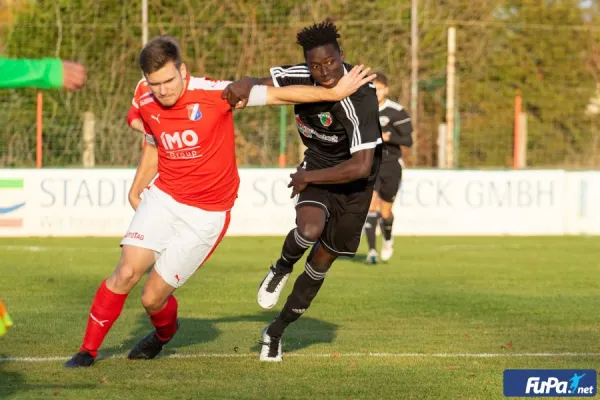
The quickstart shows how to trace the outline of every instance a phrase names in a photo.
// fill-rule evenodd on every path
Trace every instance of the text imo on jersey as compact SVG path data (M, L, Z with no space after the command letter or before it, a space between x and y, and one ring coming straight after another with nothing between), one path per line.
M592 397L596 395L597 391L597 372L594 370L585 370L549 369L537 370L515 369L509 369L504 371L504 377L503 381L504 395L508 397Z

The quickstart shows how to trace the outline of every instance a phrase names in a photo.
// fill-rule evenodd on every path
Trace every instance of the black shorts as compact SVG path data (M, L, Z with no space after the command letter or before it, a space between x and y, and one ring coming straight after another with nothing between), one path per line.
M382 200L387 202L392 203L395 199L399 190L402 176L402 168L398 159L393 158L391 159L386 159L381 165L374 189Z
M299 196L295 207L312 206L319 207L325 210L327 219L319 240L326 251L336 256L354 257L360 243L362 230L368 213L373 191L373 187L367 187L360 191L350 191L339 190L331 186L325 186L309 185Z

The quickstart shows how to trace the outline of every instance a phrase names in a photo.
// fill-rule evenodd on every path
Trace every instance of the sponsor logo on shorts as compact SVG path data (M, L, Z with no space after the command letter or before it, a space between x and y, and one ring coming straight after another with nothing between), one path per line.
M133 239L144 240L144 235L137 232L127 232L125 236L125 238L129 238Z

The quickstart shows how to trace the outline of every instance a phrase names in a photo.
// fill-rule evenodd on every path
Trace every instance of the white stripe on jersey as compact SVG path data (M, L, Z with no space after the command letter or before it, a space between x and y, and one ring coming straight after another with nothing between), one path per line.
M288 76L291 74L297 74L306 75L306 74L310 75L310 72L307 66L301 65L299 66L294 66L289 68L283 69L283 67L272 67L270 70L271 75L279 77L282 76Z
M215 81L201 77L191 77L188 86L188 90L218 90L220 91L225 89L232 81L226 81L218 80L220 81Z
M350 148L350 153L352 154L358 151L359 151L367 149L374 148L379 144L383 143L381 138L380 138L376 140L378 141L373 142L363 143L357 146Z
M272 74L278 75L299 74L310 74L310 72L307 68L295 69L284 69L286 70L276 67L270 70Z
M353 105L349 97L348 97L340 101L343 107L349 120L353 123L353 132L351 144L351 148L358 146L362 143L362 139L360 135L359 122Z
M379 107L379 111L382 111L388 107L392 108L398 111L402 111L404 109L402 105L393 101L386 99L386 100L383 105Z
M394 122L393 125L394 126L405 123L409 122L412 120L409 118L404 119L399 121Z
M275 87L280 87L279 83L278 78L290 77L301 78L307 78L311 76L307 66L300 65L284 69L281 67L274 67L270 68L270 74L272 78Z
M271 76L275 78L286 77L302 77L307 78L305 77L309 77L312 75L309 73L305 74L299 73L282 73L278 74L276 73Z
M299 66L301 67L292 67L284 70L280 67L274 67L270 69L270 73L273 78L292 77L310 77L311 75L307 67Z
M273 69L279 69L284 70L285 67L285 70L302 69L308 70L308 65L306 64L299 64L297 65L293 65L288 67L282 66L275 66L270 68Z

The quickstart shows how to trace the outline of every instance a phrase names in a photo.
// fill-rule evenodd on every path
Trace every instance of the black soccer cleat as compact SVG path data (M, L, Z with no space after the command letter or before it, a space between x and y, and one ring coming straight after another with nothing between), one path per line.
M88 367L92 366L95 360L93 356L89 352L85 351L81 351L76 354L68 361L63 365L68 368Z
M133 348L129 354L127 359L136 360L148 360L154 358L162 351L163 347L171 340L165 341L160 340L156 335L156 330L154 330L149 334L140 340ZM177 331L179 328L179 321L177 321Z

